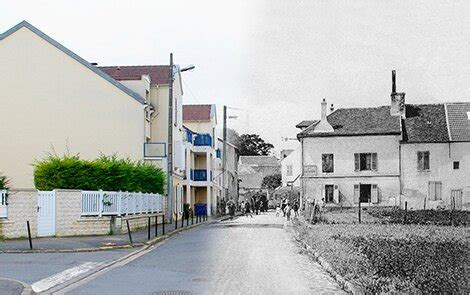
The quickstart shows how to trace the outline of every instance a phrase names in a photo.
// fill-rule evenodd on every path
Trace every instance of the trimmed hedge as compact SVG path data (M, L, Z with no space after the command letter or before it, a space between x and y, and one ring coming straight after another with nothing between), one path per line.
M163 193L166 179L165 174L161 169L150 164L126 159L119 159L115 156L102 156L95 160L86 160L82 159L78 156L65 156L61 157L54 155L49 155L34 164L34 182L37 190L69 189L92 190L121 191L155 193Z

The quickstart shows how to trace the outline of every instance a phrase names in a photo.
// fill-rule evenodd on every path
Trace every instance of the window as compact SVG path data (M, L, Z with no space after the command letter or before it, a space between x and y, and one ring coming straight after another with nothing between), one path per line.
M429 200L442 200L442 183L439 181L429 181L428 186L428 196Z
M325 173L333 173L334 171L334 158L333 154L322 154L322 172Z
M355 166L355 171L377 171L378 162L377 153L356 153L354 154Z
M418 151L417 153L417 157L418 171L425 171L430 170L430 165L429 158L430 160L430 155L429 151Z
M293 169L292 165L287 165L287 176L292 176L293 174Z
M453 169L455 170L459 169L459 161L454 161L453 164Z

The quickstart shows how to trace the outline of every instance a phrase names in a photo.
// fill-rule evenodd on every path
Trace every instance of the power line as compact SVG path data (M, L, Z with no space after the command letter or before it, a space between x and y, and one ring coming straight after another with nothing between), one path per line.
M200 102L189 86L185 81L186 80L182 80L184 85L188 90L192 96L196 101L197 103L201 103Z

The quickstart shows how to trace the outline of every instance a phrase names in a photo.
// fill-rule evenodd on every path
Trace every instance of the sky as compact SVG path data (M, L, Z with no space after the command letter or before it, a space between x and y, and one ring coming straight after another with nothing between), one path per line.
M275 146L277 151L298 146L296 140L282 141L282 137L295 138L298 131L295 126L300 120L320 118L320 102L324 98L336 108L388 105L390 100L392 70L397 70L397 91L406 92L406 103L437 103L447 101L470 101L470 0L443 1L417 1L355 0L345 1L307 0L219 0L89 1L42 0L38 1L0 1L0 32L4 31L21 21L26 20L88 61L104 65L133 65L168 64L170 51L174 54L175 62L182 66L195 64L195 70L183 73L184 104L211 103L218 105L218 114L221 119L223 105L229 106L228 115L238 117L228 120L228 126L242 133L256 133Z

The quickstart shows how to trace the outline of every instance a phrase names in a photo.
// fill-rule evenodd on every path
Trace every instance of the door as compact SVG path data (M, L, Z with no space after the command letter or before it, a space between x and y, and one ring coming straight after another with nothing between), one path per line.
M333 203L334 201L334 186L332 185L325 185L325 202L328 203Z
M363 203L369 203L371 200L371 185L369 184L360 184L360 202Z
M38 194L38 204L37 208L38 212L38 237L50 236L54 236L55 234L55 191L39 191Z
M451 193L451 209L457 210L461 210L462 208L462 190L452 190Z

